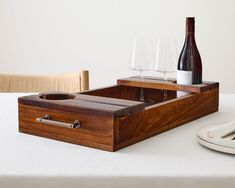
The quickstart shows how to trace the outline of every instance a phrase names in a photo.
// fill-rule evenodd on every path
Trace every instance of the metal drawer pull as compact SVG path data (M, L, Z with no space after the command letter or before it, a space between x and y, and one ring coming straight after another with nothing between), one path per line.
M36 121L40 123L43 123L57 126L61 127L72 128L80 128L80 122L79 120L75 120L74 123L68 123L52 120L51 120L50 116L46 114L43 118L36 118Z

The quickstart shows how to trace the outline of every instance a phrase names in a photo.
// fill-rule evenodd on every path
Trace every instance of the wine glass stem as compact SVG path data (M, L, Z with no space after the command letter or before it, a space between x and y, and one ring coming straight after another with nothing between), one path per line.
M144 92L143 88L140 88L140 102L145 102L144 96Z
M168 73L164 72L164 80L167 81L167 74Z
M167 90L164 90L163 93L163 101L166 101L168 97L167 92Z
M163 101L166 101L168 96L167 95L167 90L164 90L163 95ZM164 72L164 81L167 82L167 74L168 73Z
M140 74L140 76L143 80L143 71L141 69Z

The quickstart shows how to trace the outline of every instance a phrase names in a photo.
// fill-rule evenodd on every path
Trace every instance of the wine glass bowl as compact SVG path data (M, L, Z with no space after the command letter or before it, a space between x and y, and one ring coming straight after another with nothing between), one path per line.
M178 57L176 42L174 38L160 38L156 40L156 46L155 55L156 53L155 59L155 63L154 70L160 72L164 74L164 80L167 81L167 73L169 73L176 72L176 68Z
M135 37L134 40L133 45L131 62L130 67L131 69L136 70L140 72L140 77L143 78L143 71L150 70L152 70L154 66L154 57L153 42L151 38L143 37Z

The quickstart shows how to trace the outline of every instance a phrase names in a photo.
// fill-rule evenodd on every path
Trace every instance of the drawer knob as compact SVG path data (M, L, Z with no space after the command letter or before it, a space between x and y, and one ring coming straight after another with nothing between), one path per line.
M80 128L81 123L80 122L79 120L76 120L72 123L68 123L59 121L51 120L51 117L47 114L42 118L36 118L36 121L39 123L41 123L53 125L61 127L70 128Z

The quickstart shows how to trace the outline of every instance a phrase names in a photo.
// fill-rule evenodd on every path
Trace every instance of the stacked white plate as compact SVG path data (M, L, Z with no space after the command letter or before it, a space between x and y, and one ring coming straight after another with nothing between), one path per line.
M235 154L235 121L230 121L230 122L222 124L215 125L211 125L204 127L200 128L197 133L197 139L200 144L208 148L219 151L232 154Z

